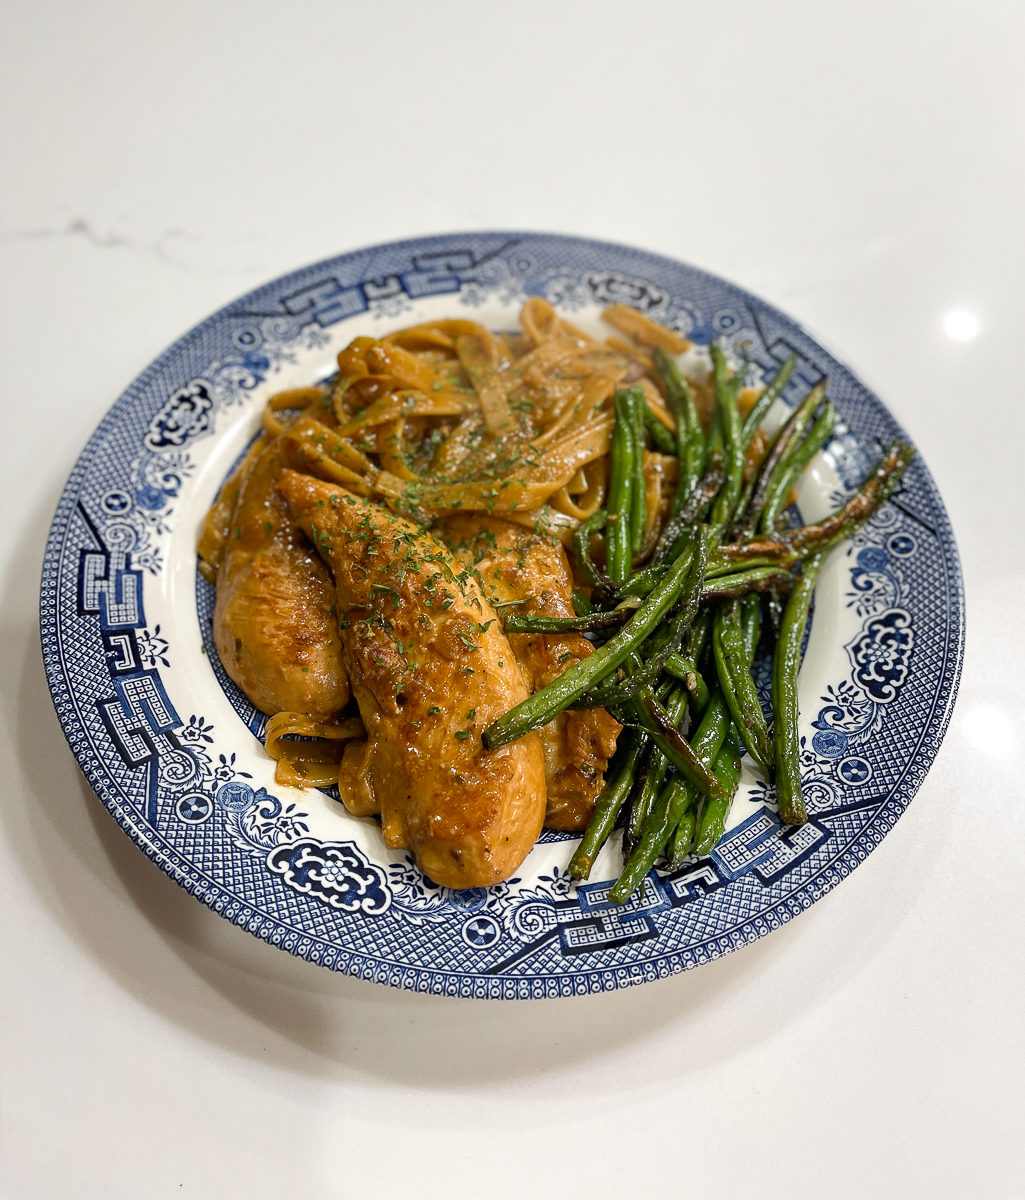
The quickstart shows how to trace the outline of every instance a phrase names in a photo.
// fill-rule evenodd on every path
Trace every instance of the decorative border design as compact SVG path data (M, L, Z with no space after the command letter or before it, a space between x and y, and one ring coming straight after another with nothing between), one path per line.
M847 647L852 676L825 695L805 757L812 819L799 829L782 829L768 789L761 809L730 833L710 856L663 877L652 871L640 895L625 907L608 904L609 881L572 888L559 870L485 889L451 893L426 881L409 860L379 867L351 841L323 842L309 836L305 813L252 786L220 744L203 716L178 717L160 677L174 653L165 633L145 621L144 580L163 571L159 542L171 529L174 502L193 469L189 448L212 431L218 409L238 403L277 366L324 342L328 326L360 311L393 318L422 296L447 293L471 307L496 294L508 302L539 293L569 309L594 302L629 302L705 345L715 336L757 375L796 351L801 362L790 387L805 390L828 373L844 424L829 449L845 487L853 487L875 455L874 443L900 432L880 402L788 319L732 286L687 267L625 248L541 235L483 234L436 238L375 248L319 264L260 289L207 320L154 363L113 407L78 462L58 507L44 561L41 617L44 660L59 719L88 779L132 839L183 886L237 924L303 958L378 982L435 993L510 998L563 995L625 986L690 968L750 941L796 915L852 870L884 836L912 797L939 747L956 693L963 641L963 598L956 551L943 507L923 464L917 458L901 491L852 547L850 603L863 623ZM928 659L937 685L914 713L913 749L894 771L894 748L877 744L915 676L915 658ZM278 892L230 890L174 831L231 849ZM946 605L934 632L917 642L915 569ZM448 965L434 969L387 950L396 931L448 955ZM283 897L350 923L319 934L286 917ZM353 922L388 923L392 939L347 938Z

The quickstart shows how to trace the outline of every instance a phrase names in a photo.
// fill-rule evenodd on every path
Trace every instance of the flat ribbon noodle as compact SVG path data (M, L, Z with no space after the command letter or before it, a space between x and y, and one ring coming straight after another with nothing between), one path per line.
M336 482L364 496L376 494L373 482L378 470L369 459L343 438L340 432L310 417L302 417L280 436L283 459L286 465L331 482Z
M207 513L197 550L200 572L208 582L215 583L219 567L224 556L224 549L230 530L232 518L242 485L267 443L267 435L263 432L256 439L239 465L222 486L214 503Z
M606 474L604 464L598 460L580 468L575 478L551 497L550 503L553 508L577 521L582 521L593 515L603 504L606 492ZM652 514L651 521L655 520L657 514Z
M265 748L269 756L276 761L275 780L282 785L325 787L336 783L346 742L366 737L366 731L361 719L357 717L347 718L335 724L318 723L305 713L280 712L267 721ZM293 738L309 739L299 741Z
M420 477L407 465L402 442L405 419L400 417L393 422L379 428L377 441L378 445L378 454L383 470L409 482L416 482Z
M398 391L376 401L347 420L340 430L341 436L350 436L365 428L389 423L400 417L406 418L414 416L447 416L462 415L479 410L479 399L475 394L441 390L430 395L419 391Z
M508 479L435 484L425 480L412 484L384 471L374 483L393 508L422 511L435 518L461 511L505 512L540 507L548 498L571 481L579 468L607 454L610 448L614 419L610 416L605 416L552 445L540 465Z
M603 319L631 337L642 346L661 349L669 354L681 354L690 348L692 343L677 332L657 323L636 309L624 304L617 304L609 307L602 312Z
M494 438L509 430L513 424L512 412L508 400L508 394L498 380L502 373L511 366L511 358L506 348L488 331L481 328L480 332L462 335L457 338L455 344L460 360L478 395L488 431Z

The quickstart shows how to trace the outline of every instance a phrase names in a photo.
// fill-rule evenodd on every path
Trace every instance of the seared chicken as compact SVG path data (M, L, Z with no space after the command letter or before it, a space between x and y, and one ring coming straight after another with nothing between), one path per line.
M450 516L437 524L438 535L466 565L474 567L484 584L486 597L496 603L523 599L523 605L502 611L557 617L573 616L572 577L565 552L558 542L531 532L512 522L479 514ZM604 709L564 711L539 731L544 748L547 789L546 826L557 830L582 831L586 826L604 782L604 774L622 726ZM581 635L510 634L509 641L530 692L540 690L575 663L593 653L593 645Z
M278 442L263 439L247 458L240 473L230 479L210 516L223 526L231 491L237 493L227 525L214 538L209 527L200 548L208 563L215 555L210 546L216 540L217 592L213 624L214 639L225 670L259 710L269 714L285 711L304 712L323 722L344 708L350 697L335 613L335 589L328 569L293 522L276 484L281 468Z
M434 537L382 507L315 478L284 470L279 485L293 515L331 567L336 583L344 660L368 735L365 749L352 748L343 761L339 784L346 806L360 815L379 810L387 846L412 850L421 869L436 882L454 889L485 886L511 876L530 850L541 828L545 810L545 772L541 741L535 732L492 752L482 749L481 731L530 694L506 637L477 580Z

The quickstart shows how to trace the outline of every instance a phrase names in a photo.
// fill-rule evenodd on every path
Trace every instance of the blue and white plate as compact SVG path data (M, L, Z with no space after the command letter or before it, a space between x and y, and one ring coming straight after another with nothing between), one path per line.
M804 477L798 501L805 519L816 520L844 501L900 428L879 400L793 321L740 289L680 263L621 246L538 234L476 233L429 238L376 247L307 267L252 292L199 325L151 365L118 400L83 452L60 501L46 551L41 600L42 644L53 699L68 740L92 786L129 836L183 887L228 919L299 957L369 980L431 993L496 998L564 996L621 987L680 972L748 943L797 915L848 874L872 851L910 802L937 752L953 704L963 647L963 595L956 550L946 513L924 463L916 456L896 494L854 540L836 549L822 573L800 686L803 779L811 819L798 829L781 827L771 790L747 767L725 837L712 853L669 874L651 872L633 903L613 907L606 898L619 863L618 833L586 885L574 887L564 874L575 841L546 833L512 880L490 889L453 892L425 880L406 854L385 848L377 821L352 818L329 793L281 788L260 740L263 720L221 670L211 639L212 589L197 575L195 546L202 519L227 473L256 433L267 395L330 375L337 351L355 337L462 312L495 329L512 329L525 297L542 295L580 326L599 332L602 306L625 302L687 335L699 361L714 338L757 380L795 352L801 363L786 393L791 404L825 375L841 418L835 436Z

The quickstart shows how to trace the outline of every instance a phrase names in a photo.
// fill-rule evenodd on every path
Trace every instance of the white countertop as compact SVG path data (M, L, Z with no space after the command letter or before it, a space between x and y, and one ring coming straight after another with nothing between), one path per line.
M337 1197L683 1196L724 1197L1025 1197L1023 852L1025 848L1025 680L1021 340L1025 188L1025 9L1014 3L731 4L556 4L485 5L57 2L5 4L0 60L0 288L4 422L2 634L3 794L0 816L2 1122L0 1192L4 1198ZM583 999L510 1003L426 999L333 975L262 944L193 901L134 848L88 789L60 733L40 667L37 606L42 547L57 498L83 444L112 401L158 352L207 314L265 279L343 250L414 234L488 228L551 229L639 245L722 274L799 318L879 393L915 440L939 484L959 540L968 597L968 643L959 701L939 758L906 815L860 869L801 918L728 958L664 982ZM979 336L959 343L943 331L950 310L977 315Z

